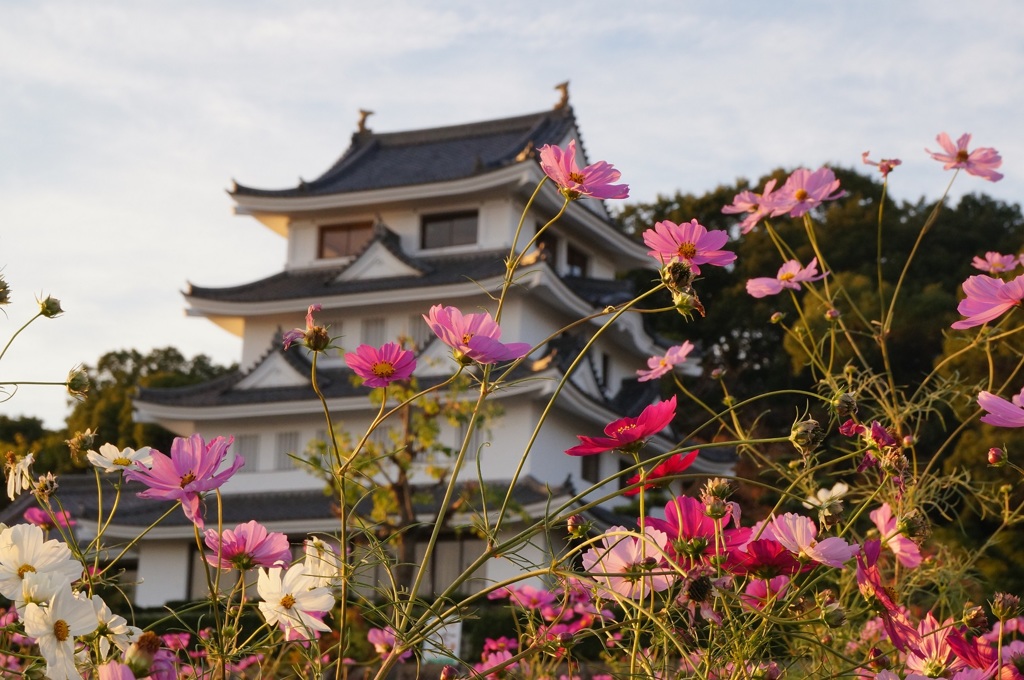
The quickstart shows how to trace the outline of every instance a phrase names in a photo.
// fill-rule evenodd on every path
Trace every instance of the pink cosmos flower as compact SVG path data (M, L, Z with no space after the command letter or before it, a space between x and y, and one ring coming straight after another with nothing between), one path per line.
M606 437L593 437L577 435L581 443L567 450L566 454L577 456L595 454L614 449L625 450L638 450L646 443L646 439L662 431L674 419L676 407L676 397L674 396L668 400L649 405L635 418L626 417L615 421L606 426L604 430Z
M909 651L906 661L906 670L921 673L923 677L931 677L933 669L941 668L949 672L960 670L967 665L956 656L953 649L947 642L947 637L953 629L953 622L951 618L940 624L930 610L918 625L919 643Z
M462 314L457 308L434 305L423 318L438 338L453 349L453 357L464 365L474 361L481 364L491 364L521 358L530 352L531 346L527 343L512 343L504 344L500 342L501 330L489 313Z
M614 594L633 599L641 599L653 592L659 592L668 589L675 580L675 575L667 566L664 552L667 542L666 534L649 526L645 528L644 535L630 532L621 526L610 528L598 545L585 552L582 557L583 568L588 571L599 584L599 591L613 598Z
M791 217L799 217L823 202L840 198L846 193L839 189L839 181L830 169L823 167L813 172L803 168L796 169L787 179L784 185L771 196L772 217L787 214Z
M396 644L396 638L394 629L389 626L382 629L378 628L371 628L368 632L367 636L368 642L374 646L376 652L380 655L382 659L387 659L392 653ZM402 662L412 656L412 650L406 650L400 656L399 658Z
M699 450L694 450L688 454L680 453L672 456L656 465L647 475L643 489L655 488L662 479L679 474L687 469L693 462L699 453ZM639 483L641 475L637 474L628 479L626 484L631 487ZM627 496L639 495L640 487L635 487L622 492Z
M572 139L564 152L559 146L545 145L539 149L541 169L557 184L560 192L569 200L574 200L583 196L601 199L623 199L629 197L629 187L625 184L612 184L620 179L621 174L611 165L603 161L592 164L580 170L576 162L576 142Z
M754 579L749 582L744 590L744 594L739 597L748 606L761 610L769 601L778 601L785 593L791 581L789 576L783 574L770 579Z
M902 565L908 568L916 568L921 564L922 558L918 546L910 539L898 531L897 522L888 503L884 503L879 507L868 514L874 523L887 547L891 550Z
M150 488L139 493L138 497L176 501L180 501L186 517L200 529L204 529L204 522L200 509L200 494L221 487L244 463L244 457L236 454L228 466L220 470L227 457L227 449L233 442L233 438L217 437L207 444L199 433L186 439L178 437L173 440L170 457L152 450L153 464L150 470L140 464L134 469L125 470L126 479L143 483Z
M962 285L966 297L960 301L957 308L958 312L967 318L953 323L950 327L960 330L978 326L993 320L1021 303L1024 298L1024 276L1020 276L1008 282L989 276L976 275L967 278Z
M720 249L728 241L728 234L721 230L709 231L694 219L689 222L678 225L670 221L657 222L653 229L646 230L643 235L644 243L651 249L648 253L664 265L674 262L684 262L690 266L692 273L700 274L700 264L710 264L716 266L725 266L735 261L736 253Z
M1015 255L1006 255L991 251L987 251L984 258L976 256L973 258L972 265L975 268L986 272L994 276L1016 269L1020 262L1019 256Z
M902 652L917 648L921 640L917 629L911 625L905 613L895 602L892 595L894 591L883 584L877 564L881 546L878 540L865 541L861 554L857 555L857 582L862 595L880 613L884 627L893 645Z
M987 391L983 391L978 394L977 401L980 407L987 412L979 419L985 423L999 427L1024 427L1024 389L1008 401Z
M793 513L786 513L776 517L767 525L764 538L773 538L796 555L836 568L841 568L860 551L859 545L847 543L843 538L831 537L818 541L817 536L817 528L812 519ZM769 529L772 536L768 535Z
M826 276L827 272L819 275L817 269L817 260L815 256L807 267L803 268L797 260L790 260L783 264L775 278L767 277L761 277L748 280L746 285L747 293L756 298L761 298L779 293L784 289L800 290L800 283L821 280Z
M238 524L234 530L227 529L221 534L212 529L207 531L204 538L206 545L214 552L205 556L208 564L223 570L235 569L244 571L257 567L287 567L291 560L291 552L287 538L284 534L276 532L268 532L264 526L251 519L248 523Z
M727 214L750 213L740 222L741 234L747 234L755 227L760 220L770 215L772 209L771 195L777 182L775 178L765 183L764 191L760 194L747 190L741 192L736 195L731 205L723 207L722 212Z
M413 352L403 349L398 343L388 342L378 349L366 344L360 345L354 353L345 353L345 360L348 366L360 377L364 379L364 384L368 387L385 387L392 382L407 379L412 373L416 366L416 362Z
M899 159L882 159L877 162L868 159L870 151L866 151L862 153L862 162L865 164L876 166L879 170L883 178L886 178L889 173L897 166L901 165L902 161Z
M24 512L23 517L26 521L40 527L45 531L59 527L65 528L75 526L76 522L67 510L59 510L55 511L52 520L49 513L38 507L32 507Z
M994 148L986 147L980 147L971 152L966 151L971 139L971 134L965 133L954 144L947 133L943 132L937 136L937 140L944 152L932 152L926 149L933 159L944 163L944 169L963 169L969 174L981 177L994 182L1001 180L1003 175L995 171L1002 163L1001 157Z
M638 376L638 382L643 382L652 380L658 378L667 373L675 366L685 361L687 357L694 349L694 345L688 341L684 341L683 344L669 348L663 356L650 357L648 360L648 370L639 370L636 372Z

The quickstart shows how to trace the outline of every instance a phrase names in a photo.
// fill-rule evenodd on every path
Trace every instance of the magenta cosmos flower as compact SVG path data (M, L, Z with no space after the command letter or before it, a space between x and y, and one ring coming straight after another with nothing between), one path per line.
M966 318L953 323L951 327L959 330L978 326L993 320L1021 303L1024 298L1024 276L1020 276L1008 282L989 276L976 275L967 278L962 285L966 297L958 303L957 311Z
M389 342L378 348L364 344L359 346L354 353L345 353L345 360L348 366L360 377L364 379L364 384L369 387L385 387L394 381L407 379L412 373L416 366L416 361L412 351L404 350L398 343Z
M541 167L545 174L557 184L560 192L569 200L574 200L583 196L601 199L623 199L629 197L629 187L625 184L612 184L620 179L620 173L611 165L601 160L580 170L576 162L576 140L571 140L564 152L559 146L545 145L539 149Z
M638 376L638 382L643 382L652 380L660 377L666 374L675 366L685 361L687 357L694 349L694 345L688 341L684 341L681 345L670 347L663 356L650 357L648 360L648 370L639 370L636 372Z
M1014 270L1020 263L1020 258L1016 255L1006 255L992 251L987 251L984 258L975 256L972 261L972 266L977 269L984 271L994 276Z
M995 148L985 147L980 147L969 153L967 147L971 139L971 134L965 133L954 144L948 134L944 132L937 136L936 140L943 149L943 152L935 152L925 149L933 159L944 163L944 169L963 169L969 174L974 175L993 182L1001 180L1004 176L994 170L1001 166L1002 160Z
M869 151L862 152L862 163L877 167L883 178L886 178L889 173L897 166L901 165L902 161L899 159L882 159L877 162L870 160L868 157L870 153Z
M801 282L809 282L823 279L827 273L818 274L816 256L804 269L797 260L789 260L781 266L775 278L767 277L761 277L748 280L746 285L747 293L756 298L761 298L779 293L784 289L799 290Z
M712 555L717 555L722 548L730 550L747 543L750 537L750 528L728 528L731 523L738 523L738 507L730 504L728 514L717 521L706 514L704 503L690 496L679 496L667 503L664 510L664 519L647 517L647 525L665 533L668 539L667 550L669 557L680 565L691 567L701 562L708 562ZM721 541L716 541L716 534L721 531Z
M676 398L674 395L671 399L650 405L643 410L640 415L634 418L627 417L614 421L604 428L606 437L593 437L577 435L581 443L567 450L567 454L577 456L595 454L614 449L629 451L637 451L646 443L646 439L667 427L674 417L676 409Z
M217 437L208 443L197 433L186 439L178 437L173 440L169 457L157 451L152 451L152 469L148 469L142 465L124 472L127 479L140 482L150 487L137 495L143 498L180 501L186 517L200 529L204 528L204 522L200 509L200 494L218 488L230 478L244 463L243 457L236 454L228 466L220 469L226 460L228 447L232 444L233 438Z
M41 508L33 507L24 512L23 517L26 521L41 528L45 531L59 527L66 528L76 525L76 522L71 516L69 512L65 510L60 510L54 511L52 519L49 513Z
M694 219L690 222L678 225L670 221L656 222L654 229L647 229L643 235L644 242L650 249L649 254L664 265L674 262L683 262L689 265L693 274L700 274L700 264L709 264L717 266L725 266L735 261L736 253L720 249L728 241L728 234L721 230L709 231Z
M500 342L501 330L489 313L462 314L457 308L435 305L429 310L429 314L423 317L431 329L440 340L452 348L455 359L465 365L473 361L482 364L489 364L521 358L530 352L531 346L527 343L512 343L504 344Z
M765 185L763 192L759 194L748 190L742 191L735 196L732 204L721 209L724 214L733 214L748 213L746 217L740 222L741 234L747 234L757 225L760 220L770 215L772 211L771 196L777 181L771 178Z
M823 167L813 172L803 168L796 169L787 179L784 185L771 196L772 217L787 214L791 217L799 217L823 202L840 198L846 193L839 189L839 181L830 169Z
M220 533L212 529L207 531L204 538L206 545L213 552L205 557L210 565L223 570L235 569L244 571L257 567L287 567L291 560L291 552L287 537L282 533L270 532L262 525L253 520L236 526L234 530L227 529Z
M699 453L698 449L687 454L679 453L674 455L656 465L647 475L643 489L653 488L665 479L681 473L690 467ZM636 474L627 480L626 484L631 487L640 482L640 475ZM624 491L624 495L629 496L638 495L641 489L637 487Z
M999 427L1024 427L1024 389L1008 401L987 391L983 391L978 394L977 401L980 407L987 412L979 419L985 423Z

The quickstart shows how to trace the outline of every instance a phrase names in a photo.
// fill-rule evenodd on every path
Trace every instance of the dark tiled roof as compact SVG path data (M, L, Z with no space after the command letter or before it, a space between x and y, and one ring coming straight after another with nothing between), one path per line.
M289 491L264 491L224 493L223 524L228 528L252 520L267 523L331 518L336 516L332 506L334 500L320 489ZM91 473L60 476L57 497L64 508L79 522L95 520L98 507L96 481ZM139 482L125 482L113 525L145 527L153 523L174 505L170 502L138 498L137 493L147 488ZM519 480L513 492L513 501L522 506L545 502L550 498L570 494L573 490L566 484L551 488L532 477L526 476ZM435 514L443 501L444 486L439 484L414 485L412 495L414 511L418 514ZM480 509L480 486L476 481L460 484L456 498L461 500L461 510ZM24 511L36 504L30 494L24 494L17 502L0 512L0 520L11 524L19 522ZM486 497L490 508L494 496L504 497L511 482L505 480L486 483ZM102 477L104 514L109 513L114 498L113 475L106 475ZM181 510L171 513L160 526L186 526L191 524ZM205 514L208 527L216 521L214 500L208 500Z
M358 132L353 135L350 146L332 167L311 182L302 181L297 187L279 190L263 190L236 184L231 193L236 196L283 197L307 197L455 180L493 171L524 160L523 151L544 145L561 143L576 126L571 106L510 118L429 129L390 133Z

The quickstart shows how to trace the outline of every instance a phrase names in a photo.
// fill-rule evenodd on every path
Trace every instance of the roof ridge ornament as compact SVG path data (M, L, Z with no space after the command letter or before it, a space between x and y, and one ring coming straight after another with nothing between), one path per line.
M553 108L556 110L561 110L569 107L569 94L568 89L570 80L569 82L568 80L558 84L553 88L560 92L560 99Z
M360 133L366 133L373 131L367 127L366 122L369 116L374 114L374 110L358 109L359 116L357 132Z

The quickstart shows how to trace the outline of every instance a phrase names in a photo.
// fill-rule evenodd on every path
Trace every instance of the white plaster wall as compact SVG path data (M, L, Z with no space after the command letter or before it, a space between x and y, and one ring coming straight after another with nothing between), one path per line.
M138 575L141 581L136 588L135 605L142 607L160 606L171 600L186 599L190 569L189 558L189 542L185 540L146 540L140 544L138 563Z

